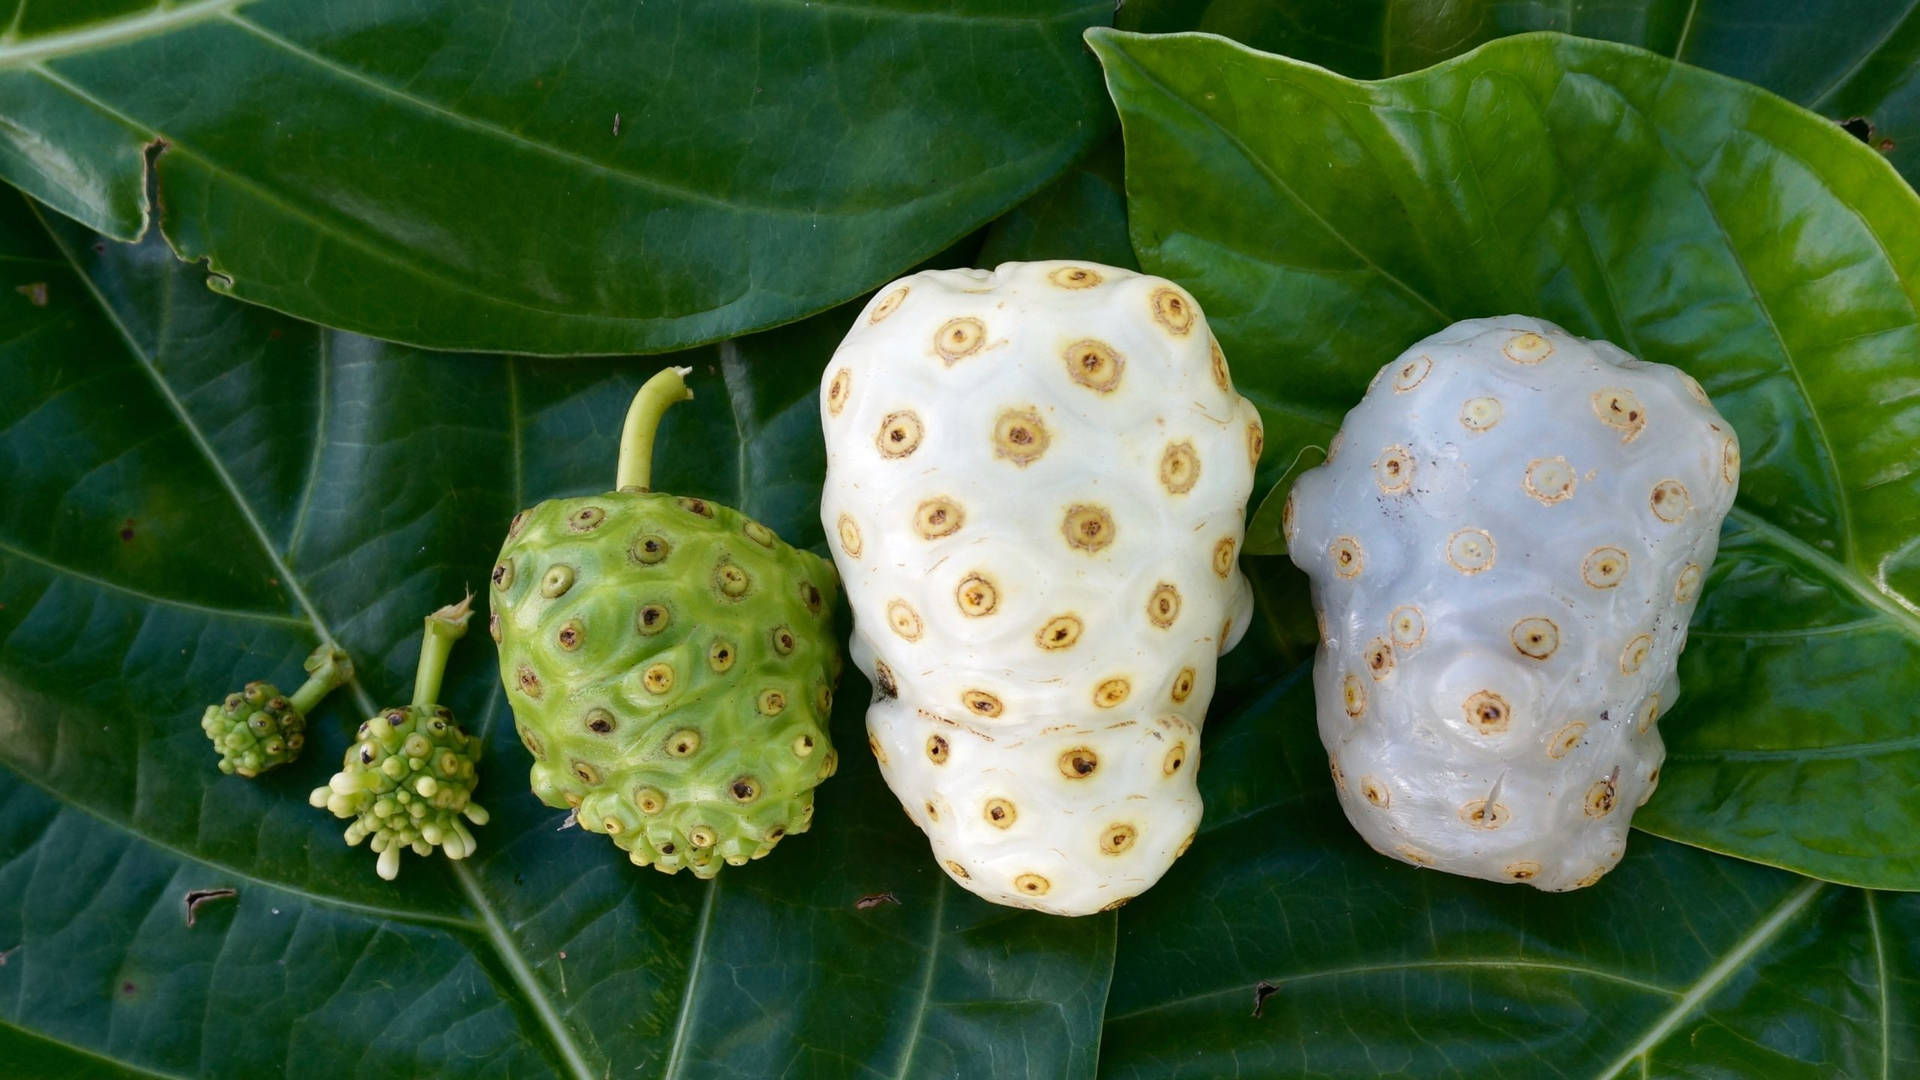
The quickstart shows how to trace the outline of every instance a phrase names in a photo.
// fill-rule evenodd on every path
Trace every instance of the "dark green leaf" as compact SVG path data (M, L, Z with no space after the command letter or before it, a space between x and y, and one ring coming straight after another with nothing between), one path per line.
M1269 365L1248 391L1268 415L1269 449L1261 476L1274 480L1310 445L1324 446L1375 370L1412 342L1458 318L1528 312L1696 374L1741 434L1746 460L1740 495L1680 672L1686 696L1663 724L1670 753L1660 792L1635 823L1666 836L1845 883L1914 889L1920 882L1920 466L1920 397L1913 378L1920 347L1920 201L1879 155L1837 128L1763 91L1627 47L1548 34L1507 39L1415 76L1367 84L1200 34L1153 38L1094 31L1125 129L1132 237L1145 268L1185 283L1204 305L1237 371Z
M468 863L409 859L393 885L375 878L371 853L342 843L340 823L305 800L338 766L354 722L410 688L422 615L483 581L513 511L542 497L608 489L625 404L648 371L626 360L531 362L422 352L315 327L212 295L155 240L136 248L105 244L8 194L0 219L0 797L0 1057L21 1075L642 1076L1090 1076L1113 951L1113 916L1066 922L989 906L950 884L887 791L862 743L866 687L850 669L834 726L842 773L821 789L816 828L711 883L634 868L606 839L570 828L528 793L526 757L507 718L490 641L476 633L454 650L445 701L488 740L478 799L494 815ZM818 367L854 314L848 311L672 359L693 365L696 399L667 415L655 484L737 505L800 544L819 543ZM359 664L359 684L321 706L302 760L254 782L218 774L198 713L252 677L291 683L319 633L343 641ZM185 894L211 886L237 889L185 926ZM884 892L899 901L860 910L860 897Z
M1379 0L1128 0L1115 18L1121 29L1157 32L1204 30L1363 79L1415 71L1501 36L1540 30L1554 30L1633 45L1764 86L1835 121L1863 119L1862 137L1885 152L1910 181L1920 176L1920 7L1883 0L1616 0L1606 3L1573 3L1542 0L1456 0L1426 4Z
M1060 172L1111 123L1079 31L1112 9L1086 0L818 3L795 0L603 0L554 6L498 0L69 0L65 5L16 2L14 23L0 37L0 175L92 228L129 240L146 228L149 158L161 229L182 257L208 260L216 289L308 319L415 344L553 354L666 350L785 322L850 298L978 227Z

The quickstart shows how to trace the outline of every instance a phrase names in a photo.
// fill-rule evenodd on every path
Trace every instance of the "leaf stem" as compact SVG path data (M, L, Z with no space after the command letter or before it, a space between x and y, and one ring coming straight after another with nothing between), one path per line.
M444 673L453 643L464 636L470 616L472 595L468 594L460 603L441 608L425 619L425 629L412 702L412 706L430 706L437 703Z
M346 652L330 641L318 647L304 662L303 667L310 677L290 698L293 710L303 715L307 714L329 693L351 680L354 672L351 660Z
M653 446L658 426L665 411L673 404L694 397L683 380L692 368L671 366L661 370L647 381L636 394L627 413L621 438L615 490L644 492L649 490Z

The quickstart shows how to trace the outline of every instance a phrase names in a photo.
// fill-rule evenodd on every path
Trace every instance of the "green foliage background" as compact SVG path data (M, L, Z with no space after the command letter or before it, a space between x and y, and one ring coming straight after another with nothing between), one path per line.
M1296 59L1261 56L1213 37L1083 33L1110 5L924 0L521 3L508 0L12 0L1 5L0 210L0 1055L18 1076L1474 1076L1905 1076L1919 1067L1920 816L1920 349L1916 349L1920 143L1920 17L1877 1L1619 0L1603 4L1129 0L1122 30L1211 30ZM534 801L484 638L455 650L446 702L489 742L479 799L494 812L474 860L413 862L389 885L304 797L337 763L354 721L408 690L421 615L482 581L509 516L537 499L606 489L626 398L660 364L691 364L697 397L666 419L656 486L732 504L820 551L817 376L866 292L909 268L1048 256L1140 265L1193 288L1271 434L1261 482L1283 491L1381 363L1450 319L1525 310L1695 372L1741 431L1748 465L1664 728L1671 763L1623 864L1593 889L1561 896L1420 872L1370 853L1340 816L1311 720L1312 613L1285 557L1249 555L1263 617L1225 665L1206 731L1202 835L1160 885L1121 912L1067 921L985 905L946 881L861 750L864 683L849 669L833 723L843 771L822 789L815 830L712 882L647 873ZM217 774L197 714L250 677L289 682L321 634L351 650L361 677L317 711L307 756L255 783ZM234 888L187 926L185 895ZM1264 509L1249 550L1276 550ZM1869 120L1867 145L1832 121Z

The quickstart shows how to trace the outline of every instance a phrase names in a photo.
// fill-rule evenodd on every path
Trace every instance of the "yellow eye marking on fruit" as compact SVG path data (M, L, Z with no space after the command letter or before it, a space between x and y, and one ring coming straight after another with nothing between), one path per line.
M1615 587L1625 578L1630 562L1627 552L1620 548L1611 546L1603 546L1593 549L1583 561L1580 574L1587 585L1596 589L1609 589Z
M1356 578L1362 571L1364 566L1364 553L1358 540L1351 536L1341 536L1334 539L1329 546L1329 552L1335 574L1344 579Z
M948 320L936 333L934 340L934 350L949 365L979 350L985 342L986 328L981 320L971 317L961 317Z
M1510 706L1504 697L1492 690L1481 690L1469 696L1463 704L1463 713L1468 724L1482 735L1496 735L1507 731L1511 715Z
M1061 532L1070 547L1088 553L1098 552L1108 547L1114 541L1115 527L1111 514L1104 507L1088 504L1075 504L1068 507L1062 521Z
M1083 624L1078 617L1071 615L1061 615L1049 620L1036 634L1036 642L1041 649L1050 650L1069 648L1076 643L1083 630Z
M1523 655L1535 660L1546 660L1556 652L1560 644L1560 637L1557 625L1550 619L1543 617L1528 617L1517 621L1510 630L1510 639L1515 649Z
M1503 347L1504 354L1514 362L1525 365L1539 364L1553 354L1555 348L1546 338L1534 332L1523 332L1511 338Z
M1497 550L1493 538L1483 529L1467 528L1456 531L1449 537L1446 548L1447 562L1462 574L1473 575L1485 571L1494 565Z
M1649 504L1655 516L1662 521L1670 524L1677 523L1686 517L1691 508L1690 495L1684 484L1675 479L1664 479L1656 484L1649 497Z
M1068 376L1076 383L1103 394L1111 392L1118 386L1125 366L1124 357L1107 344L1093 339L1082 339L1071 344L1062 352Z
M1159 477L1162 485L1170 494L1182 495L1191 491L1200 477L1200 460L1191 439L1167 445L1159 467Z
M924 433L924 427L915 413L909 410L891 412L884 418L874 441L879 452L884 458L897 459L908 457L920 446Z
M1036 409L1006 409L997 417L994 434L995 455L1023 467L1041 458L1049 447L1050 437L1042 418Z
M1429 374L1433 365L1430 357L1423 354L1406 361L1394 371L1394 388L1396 393L1404 393L1415 389Z
M876 324L882 321L898 309L908 296L910 291L909 287L903 286L893 290L884 296L873 308L869 314L868 318L869 324Z
M1376 459L1373 468L1376 484L1382 493L1393 495L1403 494L1411 489L1415 463L1408 448L1401 445L1393 445L1384 449Z
M1177 289L1163 286L1154 290L1150 299L1154 320L1176 336L1184 336L1191 330L1195 320L1194 304Z
M1577 483L1577 475L1563 456L1530 460L1523 479L1523 486L1529 495L1544 505L1554 505L1573 496Z

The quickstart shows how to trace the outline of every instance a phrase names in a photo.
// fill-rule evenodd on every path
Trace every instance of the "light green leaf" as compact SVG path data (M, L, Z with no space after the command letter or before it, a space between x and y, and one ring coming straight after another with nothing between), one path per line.
M314 321L420 345L555 354L662 351L784 323L851 298L971 232L1058 174L1111 125L1094 66L1077 35L1112 9L1086 0L828 3L787 0L604 0L556 5L464 0L20 0L0 6L0 176L94 229L128 240L142 234L151 212L181 257L207 260L215 289Z
M1920 530L1920 317L1920 201L1880 156L1835 127L1769 93L1632 48L1544 33L1502 40L1424 73L1365 83L1203 35L1152 37L1094 31L1125 131L1131 232L1144 267L1187 284L1204 306L1237 370L1264 363L1273 381L1250 391L1269 418L1264 480L1277 479L1306 447L1324 446L1375 370L1412 342L1456 319L1521 311L1696 374L1740 433L1745 454L1740 496L1680 670L1685 697L1662 723L1670 754L1659 794L1635 823L1658 834L1844 883L1920 889ZM1260 517L1253 538L1275 552L1269 518Z

